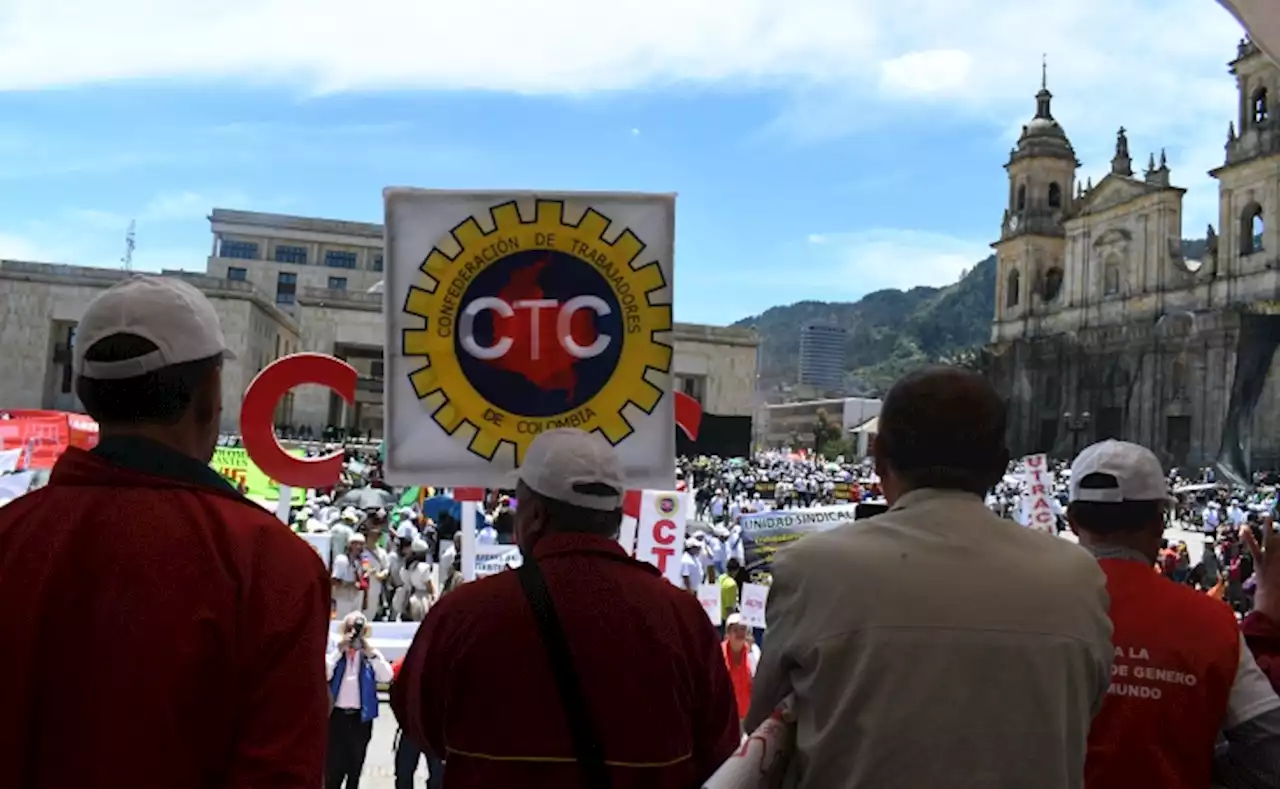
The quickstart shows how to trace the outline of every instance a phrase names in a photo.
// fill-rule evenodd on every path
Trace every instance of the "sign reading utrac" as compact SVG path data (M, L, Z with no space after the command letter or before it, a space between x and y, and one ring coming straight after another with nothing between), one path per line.
M486 194L393 189L386 192L388 276L384 287L389 334L387 470L392 479L447 485L494 486L517 464L536 435L559 426L598 432L619 448L632 487L673 487L674 417L670 393L673 200L672 196L571 194L548 195Z

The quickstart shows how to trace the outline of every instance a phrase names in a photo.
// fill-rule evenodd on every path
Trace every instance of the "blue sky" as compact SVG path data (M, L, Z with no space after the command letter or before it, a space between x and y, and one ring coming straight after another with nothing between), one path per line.
M1174 182L1192 190L1185 201L1184 235L1198 237L1216 216L1216 190L1204 171L1220 162L1227 123L1235 117L1235 87L1225 65L1234 55L1240 27L1212 0L1066 0L1029 4L1007 0L787 0L467 1L226 0L214 6L183 0L0 0L0 257L90 265L119 265L127 223L137 220L136 267L202 269L211 244L206 216L213 206L380 222L382 187L586 189L677 192L677 319L722 324L800 299L852 300L876 288L947 284L988 253L1007 196L1003 165L1019 127L1033 112L1042 52L1047 53L1054 108L1083 161L1080 178L1104 174L1119 124L1128 126L1135 160L1167 147Z

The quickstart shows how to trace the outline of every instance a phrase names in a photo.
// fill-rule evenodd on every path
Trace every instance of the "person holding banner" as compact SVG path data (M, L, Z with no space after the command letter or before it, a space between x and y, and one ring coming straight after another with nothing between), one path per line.
M888 512L806 536L777 552L765 611L768 637L755 678L747 729L754 730L790 695L797 720L796 753L789 768L797 789L856 789L969 785L1074 789L1081 787L1089 726L1109 686L1112 658L1105 578L1089 555L1076 546L999 518L984 505L984 494L1002 479L1008 462L1005 402L980 374L944 366L914 372L897 381L884 400L872 449Z
M312 549L262 507L246 499L209 466L218 440L226 348L217 313L202 293L179 278L134 276L103 291L90 303L79 324L72 360L77 395L100 428L100 443L90 451L71 447L56 461L48 485L0 509L0 586L6 647L0 654L8 712L0 726L0 787L255 787L259 789L319 788L322 779L329 702L323 668L330 595L323 565Z
M491 787L595 787L608 784L615 789L688 789L702 784L740 745L739 716L719 639L698 599L668 582L653 565L628 557L618 542L625 485L617 452L603 437L570 428L546 430L531 443L514 482L520 504L515 512L515 536L524 559L520 568L481 578L441 597L418 630L390 698L406 737L445 760L449 789L487 789Z

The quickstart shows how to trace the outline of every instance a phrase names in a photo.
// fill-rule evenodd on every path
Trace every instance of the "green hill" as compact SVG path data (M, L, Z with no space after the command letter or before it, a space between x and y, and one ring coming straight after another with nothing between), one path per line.
M805 301L771 308L760 315L739 320L734 326L755 328L761 338L759 376L762 391L798 381L800 327L808 322L820 320L837 323L848 331L846 390L850 395L879 395L899 376L917 366L942 359L989 342L996 284L996 262L993 254L966 271L957 283L944 287L917 287L907 291L889 289L869 293L856 302ZM1204 240L1183 241L1184 254L1197 259L1204 253Z

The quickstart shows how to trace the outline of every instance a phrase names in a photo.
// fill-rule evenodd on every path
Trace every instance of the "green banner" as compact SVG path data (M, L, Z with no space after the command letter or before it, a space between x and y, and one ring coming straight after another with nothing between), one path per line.
M233 485L238 487L243 482L246 488L246 494L263 498L279 500L279 484L272 480L253 463L243 447L217 447L210 466ZM300 505L305 502L306 489L294 488L291 493L291 504ZM305 457L305 450L295 449L286 451L296 457Z

